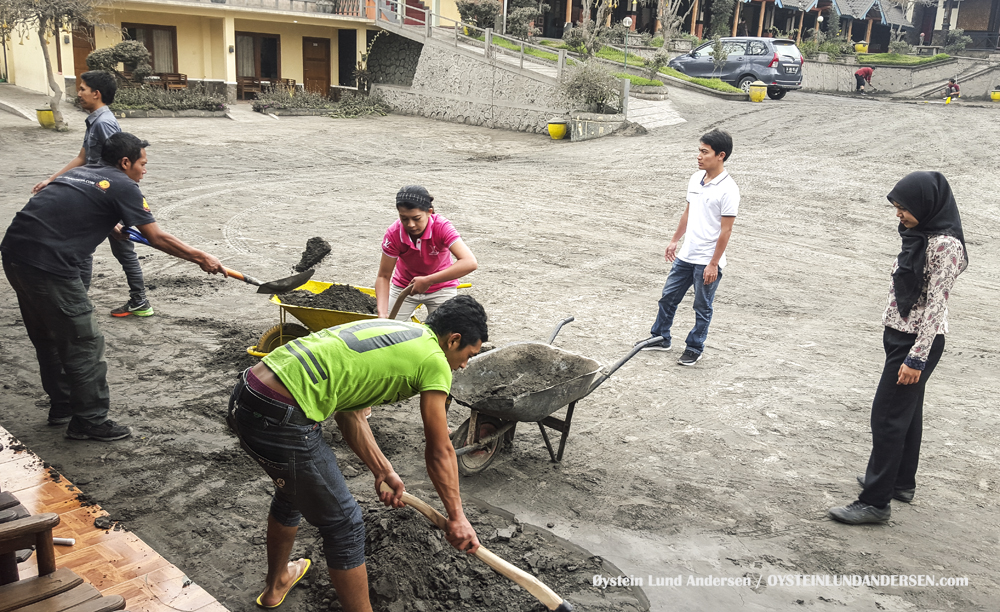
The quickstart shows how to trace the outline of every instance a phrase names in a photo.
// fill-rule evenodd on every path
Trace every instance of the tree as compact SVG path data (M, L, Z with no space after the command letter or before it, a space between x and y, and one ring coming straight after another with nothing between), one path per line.
M657 33L662 33L665 49L670 43L670 41L678 35L685 20L693 8L693 2L688 2L686 10L682 13L680 9L683 5L682 0L657 0L657 20L658 26Z
M63 94L63 89L56 80L48 45L50 37L58 37L60 29L70 28L74 25L103 26L98 14L98 9L107 0L0 0L0 12L11 31L25 37L33 33L38 36L46 69L49 87L53 92L49 103L55 119L57 129L65 129L66 125L59 107Z

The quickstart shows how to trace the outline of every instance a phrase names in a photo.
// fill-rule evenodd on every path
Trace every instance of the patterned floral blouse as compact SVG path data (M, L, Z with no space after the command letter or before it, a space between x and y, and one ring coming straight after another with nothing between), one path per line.
M894 288L891 282L883 318L883 325L908 334L916 334L917 338L903 364L914 369L923 370L935 336L947 333L947 301L954 282L967 266L961 242L955 237L943 235L929 236L926 252L923 288L919 298L906 318L901 316L897 307ZM892 274L898 269L898 261L893 261Z

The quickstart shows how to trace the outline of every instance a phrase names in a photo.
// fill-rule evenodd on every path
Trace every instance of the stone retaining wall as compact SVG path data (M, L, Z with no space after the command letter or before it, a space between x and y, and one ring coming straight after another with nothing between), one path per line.
M886 93L900 92L926 84L938 81L943 84L949 77L956 77L978 61L966 58L953 59L921 66L908 67L876 66L872 82L877 89ZM838 62L823 62L812 60L806 60L803 69L803 89L815 91L828 91L853 92L856 86L854 74L860 67L858 64L850 65Z
M373 76L373 82L395 85L411 86L417 69L423 47L420 43L384 30L373 43L367 65Z
M617 115L573 112L570 123L570 133L572 141L580 141L598 138L610 135L628 125L623 115Z
M571 108L553 81L529 71L498 65L453 48L428 44L423 46L411 86L406 88L377 82L373 87L397 112L456 122L495 128L541 133L546 131L548 120L554 116L565 116Z

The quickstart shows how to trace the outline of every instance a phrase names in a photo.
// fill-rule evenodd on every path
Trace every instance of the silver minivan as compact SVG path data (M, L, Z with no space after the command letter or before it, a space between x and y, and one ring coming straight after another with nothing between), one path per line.
M712 56L712 42L704 43L688 53L675 58L669 62L669 66L691 77L718 78L748 92L750 84L758 80L768 85L767 95L774 100L782 99L788 90L800 89L802 85L802 67L805 60L792 39L745 37L721 38L727 58L723 66L717 68Z

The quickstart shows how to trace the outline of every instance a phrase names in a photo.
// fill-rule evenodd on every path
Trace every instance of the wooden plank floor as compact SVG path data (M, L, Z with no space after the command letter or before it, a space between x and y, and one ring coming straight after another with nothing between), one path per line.
M74 538L76 542L73 547L55 546L57 567L71 569L105 595L118 594L126 599L126 610L134 612L226 612L226 608L199 586L190 582L181 570L166 560L134 534L126 531L99 529L94 526L94 518L108 514L96 505L84 506L76 498L81 491L63 477L44 468L42 459L24 447L0 425L0 491L11 491L32 514L51 512L59 514L61 522L54 530L54 537ZM22 578L38 575L33 555L27 562L17 565Z

